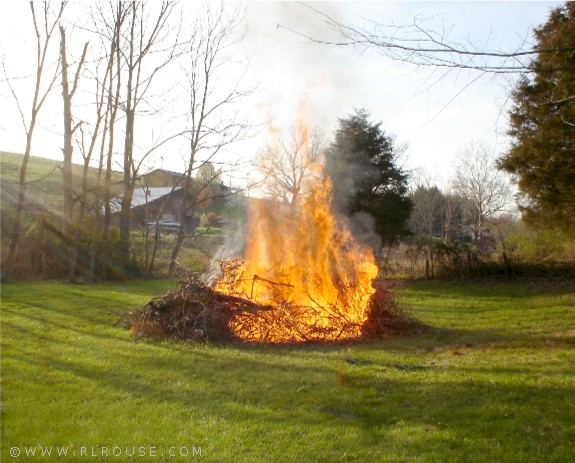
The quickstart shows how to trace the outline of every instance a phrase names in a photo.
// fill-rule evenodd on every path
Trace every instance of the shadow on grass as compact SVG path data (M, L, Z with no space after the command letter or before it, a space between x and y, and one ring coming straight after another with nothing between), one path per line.
M517 461L528 461L536 456L554 455L558 462L572 454L575 437L572 389L567 383L540 384L536 381L522 382L522 376L533 373L498 367L472 366L405 371L373 365L347 368L345 385L338 385L338 357L322 358L321 353L276 349L269 351L250 347L202 348L167 351L148 345L135 345L133 351L117 349L109 353L111 361L77 358L64 360L39 351L34 357L11 351L6 355L37 370L50 366L53 374L72 382L77 390L103 391L104 396L86 396L83 400L84 414L103 414L102 399L116 404L113 414L131 416L135 430L139 420L152 410L158 413L166 406L174 412L173 420L184 410L222 424L219 433L235 433L237 438L252 441L253 433L257 433L260 454L265 449L273 453L275 439L280 435L288 447L301 441L301 433L329 435L335 449L337 438L350 434L357 440L354 445L364 449L391 446L407 456L438 452L447 461L454 456L481 454L497 456L499 444L512 448ZM112 416L99 416L103 423L113 420ZM152 435L161 431L158 426L147 430ZM307 457L313 456L314 446L310 442ZM143 403L141 413L135 404L139 401ZM84 430L98 435L98 428ZM78 407L78 401L71 401L71 407ZM11 380L27 381L25 376ZM39 403L39 407L51 406Z
M536 319L525 330L503 325L465 328L465 319L453 328L430 327L425 334L377 341L272 346L237 343L204 347L166 341L136 342L107 315L102 314L108 303L116 305L112 312L118 315L117 298L92 295L80 309L54 303L49 297L29 307L2 309L4 398L7 412L4 422L17 419L12 413L20 400L32 400L47 434L58 423L75 431L75 436L90 435L101 445L108 428L119 420L118 439L130 440L130 436L145 433L151 441L167 434L191 439L183 422L215 423L212 428L198 426L192 431L212 440L216 448L232 441L238 445L218 461L231 461L243 442L252 446L253 461L378 461L369 455L386 452L388 461L418 460L427 455L429 461L574 461L575 419L573 396L573 373L565 350L563 363L552 363L544 354L515 366L505 350L510 347L548 348L549 332L535 332ZM459 361L428 368L402 370L395 363L411 364L442 348ZM573 335L567 332L563 338L554 340L560 348L573 344ZM345 362L356 355L368 361L354 366ZM82 339L72 342L63 335L71 333L82 334ZM4 430L5 448L12 439L8 426ZM351 449L356 458L340 456ZM457 294L462 289L447 289L446 294ZM492 366L489 357L501 354ZM83 297L83 291L65 298ZM467 355L475 355L472 360L460 361Z
M43 307L39 308L35 307L33 310L19 309L3 309L3 313L4 319L2 324L7 327L17 330L24 334L44 339L47 341L59 343L63 341L58 337L62 334L55 332L59 330L103 339L130 342L122 336L105 333L116 325L119 325L120 317L109 315L104 319L102 315L94 316L85 312L67 312L63 315L61 309ZM6 318L10 319L11 315L25 321L25 327L12 321L6 321ZM53 312L53 315L47 317L40 314L43 312Z

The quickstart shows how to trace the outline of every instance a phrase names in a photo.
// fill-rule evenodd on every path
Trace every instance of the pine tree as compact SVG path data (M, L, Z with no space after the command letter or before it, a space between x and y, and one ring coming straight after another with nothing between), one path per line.
M364 110L359 110L340 121L335 134L335 140L327 151L325 171L327 176L331 178L333 184L334 206L337 212L352 214L360 212L366 213L375 218L375 228L385 243L391 243L405 231L406 223L411 211L411 202L407 195L407 174L397 165L397 159L400 153L392 137L386 134L379 123L369 122L369 113Z
M511 126L509 133L513 138L512 146L499 163L499 167L512 174L518 185L522 199L520 205L526 220L534 224L559 227L575 234L575 3L567 3L551 12L547 22L535 31L537 49L541 51L534 60L534 73L522 77L512 95L513 106L510 112Z

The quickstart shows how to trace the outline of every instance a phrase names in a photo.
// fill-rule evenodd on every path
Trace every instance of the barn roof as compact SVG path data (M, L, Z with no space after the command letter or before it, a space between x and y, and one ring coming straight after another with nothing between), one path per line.
M134 190L132 199L131 208L133 209L150 203L177 191L182 189L182 187L159 187L155 188L151 187L147 188L143 187L136 187ZM121 208L121 203L122 197L118 197L111 201L111 208L112 212L119 212Z

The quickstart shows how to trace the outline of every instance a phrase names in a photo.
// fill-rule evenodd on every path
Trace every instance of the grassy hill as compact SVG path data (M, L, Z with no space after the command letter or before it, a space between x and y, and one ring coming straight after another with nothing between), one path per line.
M30 156L27 172L28 192L32 200L41 204L49 210L60 210L62 202L62 173L61 166L63 162L40 157ZM3 186L2 190L2 209L7 208L12 204L13 194L10 194L10 184L18 184L23 155L19 154L0 151L0 180ZM82 166L74 163L72 167L74 179L74 186L77 191L81 188ZM90 183L94 186L97 176L97 168L90 168ZM113 172L114 181L121 181L121 173Z

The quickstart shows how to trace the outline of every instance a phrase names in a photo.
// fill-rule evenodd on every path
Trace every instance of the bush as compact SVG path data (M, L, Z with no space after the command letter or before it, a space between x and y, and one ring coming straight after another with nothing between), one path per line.
M52 218L45 215L38 215L30 225L25 230L20 240L16 264L14 268L14 276L18 278L29 277L38 277L53 278L65 275L67 266L67 252L65 242L65 238L61 231L61 224L54 222Z
M550 230L522 233L514 233L510 234L501 241L498 246L498 251L505 254L507 259L514 263L540 263L557 258L562 254L565 248L565 237L556 231Z

